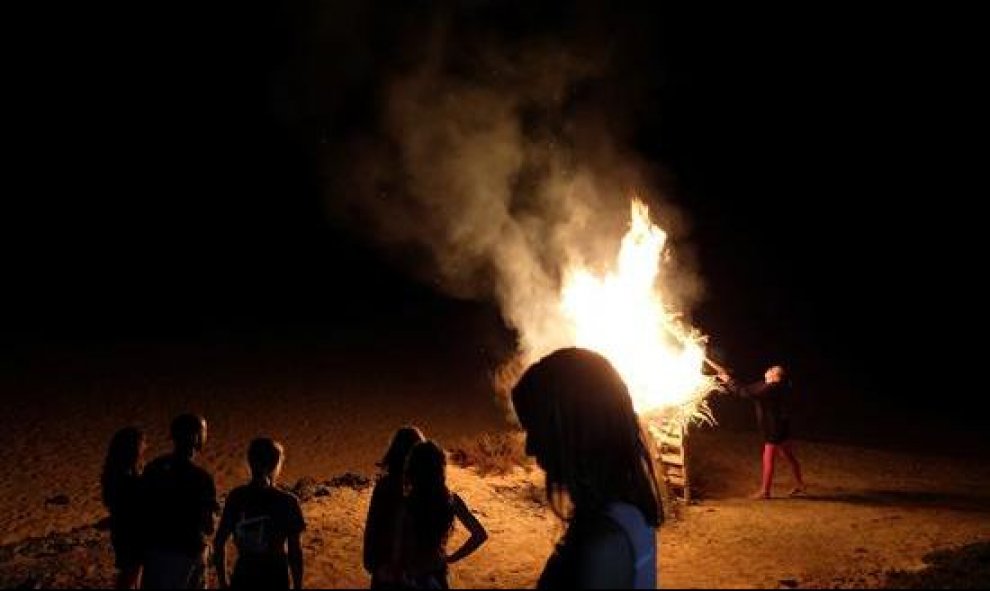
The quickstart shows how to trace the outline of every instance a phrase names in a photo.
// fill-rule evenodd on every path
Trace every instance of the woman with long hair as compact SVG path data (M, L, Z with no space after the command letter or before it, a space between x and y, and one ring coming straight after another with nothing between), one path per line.
M402 508L396 562L400 576L400 585L408 588L449 589L448 566L472 554L487 540L487 532L471 512L459 495L451 493L446 484L446 458L443 449L433 441L425 441L415 445L410 452L405 466L405 481L407 492ZM448 555L445 548L456 518L466 527L470 535L461 547Z
M144 434L135 427L125 427L115 432L109 444L101 476L102 501L110 513L111 541L115 555L115 565L118 570L116 581L117 588L132 589L137 587L141 573L144 547L141 532L141 502L140 479L146 445Z
M653 457L624 382L609 362L599 354L578 347L557 350L528 368L512 391L512 401L517 417L527 434L526 450L546 473L547 496L554 512L567 523L566 532L547 562L538 583L538 588L655 588L657 583L656 560L656 530L664 519Z
M413 446L425 440L421 431L415 426L403 426L394 433L389 446L383 457L376 465L383 471L375 484L369 507L364 531L363 560L364 568L371 576L371 588L387 588L396 584L396 576L391 568L398 527L399 514L404 494L403 473L407 457Z

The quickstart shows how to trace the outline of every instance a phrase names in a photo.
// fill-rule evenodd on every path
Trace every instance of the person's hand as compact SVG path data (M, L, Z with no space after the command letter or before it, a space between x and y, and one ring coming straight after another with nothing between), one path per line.
M731 377L727 374L723 372L718 374L717 375L717 379L723 383L727 383L731 381Z

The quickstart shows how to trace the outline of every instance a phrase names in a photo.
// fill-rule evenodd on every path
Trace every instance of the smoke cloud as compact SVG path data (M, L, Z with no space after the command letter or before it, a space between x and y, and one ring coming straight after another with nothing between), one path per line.
M610 41L606 23L580 31L558 23L535 32L480 23L476 13L487 5L480 2L476 11L408 15L393 26L390 49L354 56L379 65L365 114L369 122L326 151L331 213L359 227L416 274L456 297L495 300L507 324L518 331L522 352L539 355L566 343L547 342L560 313L556 306L563 268L578 263L601 269L614 259L628 223L630 198L634 194L651 204L653 217L671 236L679 255L668 261L665 298L684 308L702 292L680 239L688 227L677 209L661 200L664 182L655 165L647 165L630 147L640 116L653 116L660 105L647 104L638 67L656 65L633 54L642 49L642 39Z

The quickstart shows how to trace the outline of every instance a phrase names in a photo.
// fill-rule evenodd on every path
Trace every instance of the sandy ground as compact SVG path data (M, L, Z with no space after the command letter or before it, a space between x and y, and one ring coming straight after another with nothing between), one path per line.
M348 471L371 473L396 425L414 423L446 442L504 427L504 413L491 394L490 363L481 349L454 350L461 339L454 328L436 335L449 349L420 350L395 347L381 354L372 343L344 346L230 346L132 347L78 356L69 351L0 373L0 391L7 400L0 437L0 460L16 477L0 479L0 544L93 522L102 516L98 479L107 443L115 430L130 423L140 426L148 434L148 460L168 450L167 424L178 412L201 412L209 421L209 439L201 460L212 471L221 492L241 482L247 473L245 453L249 439L264 434L280 440L288 450L284 480L291 483L304 476L332 475ZM69 505L45 503L62 495L68 497Z
M925 555L938 549L956 548L990 540L990 468L984 460L893 453L850 446L805 443L798 447L810 493L802 498L786 498L792 481L785 468L778 476L776 490L782 497L762 502L745 498L758 483L759 442L754 435L711 430L694 435L691 445L691 460L698 485L706 494L662 533L661 574L664 587L873 587L886 585L888 571L922 569Z
M62 587L107 586L113 571L108 535L92 526L102 517L96 481L105 442L115 427L135 421L149 428L153 454L165 450L164 424L178 409L195 408L210 417L211 435L202 463L215 472L222 492L244 479L243 448L249 437L265 431L283 440L289 449L284 482L311 475L318 483L350 471L367 478L393 426L415 420L447 446L501 426L500 411L489 398L484 354L468 355L468 361L450 369L441 379L417 365L397 363L388 372L358 363L341 351L327 351L286 364L261 355L248 370L227 368L206 350L190 382L188 365L168 372L168 356L150 365L144 359L125 374L89 360L82 368L65 359L42 381L29 372L5 377L3 386L33 392L32 398L10 408L8 416L18 431L5 430L2 461L17 475L0 481L0 587L28 584ZM690 460L698 500L684 507L660 530L660 583L666 588L843 587L880 587L898 582L896 571L920 572L930 552L976 553L976 563L985 564L990 533L990 465L983 459L900 453L857 446L800 442L799 451L810 487L808 497L756 501L745 498L758 479L759 442L752 433L705 428L690 435ZM519 468L509 475L480 477L473 469L450 468L450 486L466 500L492 535L487 545L451 570L453 584L462 587L531 587L562 528L541 501L539 471ZM360 566L361 534L371 489L358 478L327 483L320 494L303 503L309 528L305 536L308 587L361 587L369 581ZM778 492L786 491L791 483L785 469L778 480ZM349 390L349 396L328 396L329 387ZM244 405L244 397L260 388L263 395Z

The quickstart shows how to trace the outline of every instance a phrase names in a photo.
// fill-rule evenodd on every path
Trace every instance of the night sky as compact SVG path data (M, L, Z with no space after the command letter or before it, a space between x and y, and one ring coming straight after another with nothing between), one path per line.
M962 205L981 197L964 182L979 156L965 147L974 137L982 70L956 15L872 9L658 7L651 3L610 8L586 4L472 1L454 5L396 1L367 7L306 3L259 8L75 7L62 14L21 14L6 20L16 30L16 52L8 52L7 167L3 221L3 345L207 338L211 335L331 333L344 325L401 323L414 310L460 306L412 277L357 229L329 214L322 153L377 125L377 105L386 73L416 56L409 33L443 11L461 38L550 39L561 36L617 45L623 60L609 76L601 104L623 112L625 140L642 159L663 170L668 197L687 213L706 296L693 315L721 359L753 375L769 360L784 359L817 383L887 402L907 400L920 414L945 405L929 398L944 388L965 396L968 381L944 339L972 321L970 279L980 268L955 269L976 250Z

